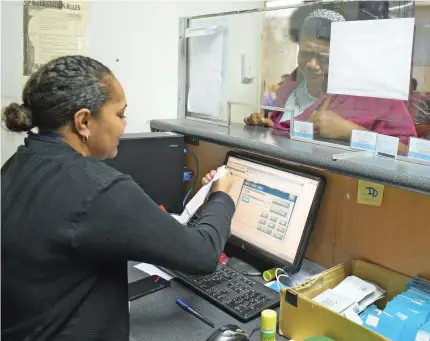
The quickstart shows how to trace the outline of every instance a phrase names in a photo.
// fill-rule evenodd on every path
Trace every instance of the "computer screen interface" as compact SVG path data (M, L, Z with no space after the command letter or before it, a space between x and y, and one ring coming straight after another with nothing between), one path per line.
M227 159L227 166L235 178L231 193L236 203L236 211L231 224L232 235L272 255L286 263L293 264L296 257L311 209L319 184L319 180L295 174L290 172L232 156Z

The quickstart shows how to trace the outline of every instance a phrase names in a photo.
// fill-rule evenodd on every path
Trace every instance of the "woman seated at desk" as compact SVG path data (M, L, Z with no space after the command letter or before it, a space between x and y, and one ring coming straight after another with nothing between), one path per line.
M249 125L261 125L283 130L290 130L290 119L293 114L298 121L312 121L317 134L324 138L349 141L352 130L368 130L387 135L400 137L399 153L406 153L409 136L416 136L416 131L410 114L403 101L397 100L341 95L334 95L324 96L327 86L330 46L330 23L345 21L344 17L339 13L325 9L317 9L310 13L305 19L301 28L299 40L298 68L288 77L278 89L276 95L276 106L285 108L285 112L273 111L268 119L261 114L253 114L243 120Z

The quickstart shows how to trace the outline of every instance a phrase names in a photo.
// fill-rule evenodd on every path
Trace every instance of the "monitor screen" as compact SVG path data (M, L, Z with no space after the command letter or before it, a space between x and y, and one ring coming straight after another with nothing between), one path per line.
M267 256L284 264L294 264L304 235L308 232L309 225L308 218L315 200L317 196L321 180L316 177L298 173L234 156L229 156L227 160L227 166L235 178L231 193L236 203L237 208L231 224L232 235L260 250Z

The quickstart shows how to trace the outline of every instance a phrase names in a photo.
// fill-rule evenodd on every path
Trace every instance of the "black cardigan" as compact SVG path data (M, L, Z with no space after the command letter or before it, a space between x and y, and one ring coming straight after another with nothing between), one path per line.
M59 139L36 136L30 136L1 170L1 202L2 206L1 247L1 318L2 340L107 340L129 340L127 277L127 260L142 261L190 273L208 273L215 269L230 232L230 224L235 207L230 197L224 193L213 193L195 229L185 228L156 205L131 178L90 157L85 158Z

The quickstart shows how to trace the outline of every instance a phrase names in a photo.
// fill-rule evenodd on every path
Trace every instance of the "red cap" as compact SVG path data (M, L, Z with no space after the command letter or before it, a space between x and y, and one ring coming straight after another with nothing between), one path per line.
M222 253L220 258L219 261L221 263L225 264L226 260L227 257L225 253Z

